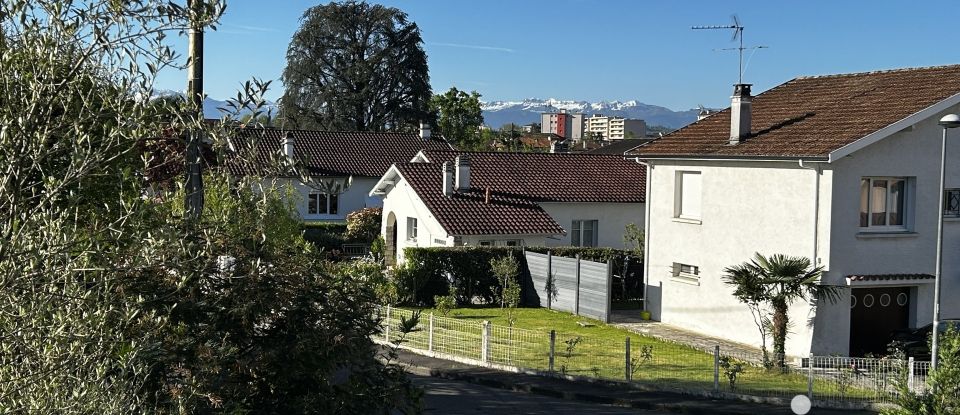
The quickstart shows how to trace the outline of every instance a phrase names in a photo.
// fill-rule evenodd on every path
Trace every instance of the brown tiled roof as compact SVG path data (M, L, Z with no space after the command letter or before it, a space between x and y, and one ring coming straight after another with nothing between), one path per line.
M471 186L482 188L489 188L498 193L537 202L595 202L618 203L642 203L645 199L646 167L616 155L601 155L577 153L524 153L488 152L425 151L424 155L435 166L437 188L442 184L439 165L446 161L453 162L457 155L468 154L471 160Z
M392 164L406 162L413 158L420 150L451 150L451 145L439 138L428 140L421 139L418 133L360 132L330 132L318 131L244 128L238 130L234 144L242 152L245 144L255 140L258 149L256 153L257 161L267 163L270 155L280 151L282 138L289 132L295 140L294 155L303 162L311 176L343 176L380 177L385 174ZM231 171L236 174L243 174L235 166L231 165Z
M485 192L481 189L459 192L448 197L442 195L442 165L434 163L405 163L396 165L401 175L412 187L447 232L454 235L560 235L565 233L562 227L536 203L499 192L491 191L490 203L485 203Z
M616 140L609 144L586 151L585 153L592 154L612 154L621 155L640 146L653 141L653 139L623 139L621 140Z
M684 156L717 157L727 156L768 157L825 157L831 152L920 111L960 92L960 65L903 69L873 72L796 78L753 97L751 136L738 145L729 145L730 115L729 108L667 135L653 143L635 150L630 154L649 157Z
M850 281L866 282L871 281L889 281L894 280L898 281L903 280L926 280L936 278L932 275L928 274L879 274L875 275L848 275L846 278Z

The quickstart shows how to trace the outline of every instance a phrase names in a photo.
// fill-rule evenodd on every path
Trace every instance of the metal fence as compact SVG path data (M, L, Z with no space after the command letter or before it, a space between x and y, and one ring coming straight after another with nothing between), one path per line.
M578 258L557 257L549 253L543 254L525 251L525 257L533 285L531 292L538 296L540 306L570 312L574 314L589 317L609 323L612 288L612 264L582 260Z
M410 320L414 312L387 306L379 309L383 330L379 340L448 358L467 359L473 363L505 366L569 376L577 376L639 383L665 390L709 394L791 398L797 395L808 395L816 406L889 404L896 395L898 384L904 384L912 390L925 389L929 362L908 360L815 356L787 361L784 367L754 363L763 360L757 356L723 350L718 345L711 354L688 346L635 335L617 341L554 331L538 331L495 325L485 321L443 317L424 313L412 331L404 334L401 330L403 320Z

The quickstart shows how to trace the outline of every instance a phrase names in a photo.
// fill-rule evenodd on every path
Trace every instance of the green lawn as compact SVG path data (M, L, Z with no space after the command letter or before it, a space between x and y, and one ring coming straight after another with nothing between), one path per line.
M492 322L489 360L495 363L544 370L548 368L550 330L556 330L554 370L567 374L625 380L625 341L630 337L633 380L669 387L709 389L713 387L714 356L686 346L643 336L594 320L541 308L523 308L515 310L515 324L510 328L504 310L496 307L474 307L453 309L444 319L437 310L422 309L419 328L405 337L405 342L414 347L425 349L429 347L429 314L434 316L433 351L481 360L482 321ZM807 392L807 377L805 373L781 373L741 362L745 370L737 376L735 390L731 388L723 370L720 374L721 390L755 394L792 397ZM823 379L815 383L815 394L836 395L837 385ZM850 398L871 398L875 393L864 389L848 388L844 394ZM393 310L392 321L396 326L398 316L409 316L413 308Z

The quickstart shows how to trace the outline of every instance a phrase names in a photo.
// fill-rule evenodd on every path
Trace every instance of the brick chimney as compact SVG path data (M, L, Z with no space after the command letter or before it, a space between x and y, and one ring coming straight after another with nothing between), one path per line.
M281 141L281 142L285 156L289 159L294 159L294 150L295 140L291 132L286 132Z
M453 166L448 162L444 162L442 165L442 174L443 184L442 191L444 196L448 197L452 196L453 192L453 187L454 177Z
M471 189L470 175L471 171L471 163L469 155L461 155L456 157L455 162L455 186L457 191Z
M431 128L429 124L421 121L420 126L420 137L425 141L430 140L431 138Z
M751 130L751 121L752 97L750 92L751 84L735 84L734 94L731 98L731 117L730 115L731 125L729 143L731 145L736 145L744 141L749 137Z

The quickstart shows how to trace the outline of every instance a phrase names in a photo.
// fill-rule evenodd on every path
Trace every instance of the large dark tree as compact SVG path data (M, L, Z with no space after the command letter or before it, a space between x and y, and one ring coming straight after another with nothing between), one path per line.
M398 9L352 1L312 7L303 14L301 28L294 35L287 51L287 65L283 74L285 93L280 102L282 117L287 126L326 130L380 131L409 129L429 117L427 106L431 96L426 55L422 48L421 32L415 23L408 21L406 14Z

